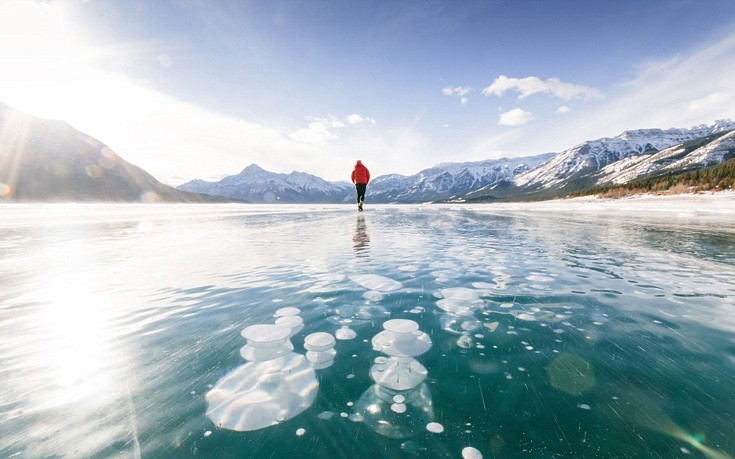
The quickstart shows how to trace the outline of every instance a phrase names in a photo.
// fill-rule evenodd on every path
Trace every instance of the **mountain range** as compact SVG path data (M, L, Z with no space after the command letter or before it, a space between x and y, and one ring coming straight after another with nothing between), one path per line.
M440 164L410 176L391 174L377 177L369 183L367 198L370 202L385 203L449 202L544 199L561 197L570 193L606 184L618 184L659 173L674 173L710 166L735 156L735 123L731 120L719 120L709 124L686 128L658 129L645 129L626 131L617 136L587 141L559 153L549 153L533 156L469 162ZM353 186L347 182L328 182L312 175L302 173L280 174L266 171L254 164L247 167L238 175L227 177L217 182L194 180L178 187L183 190L250 200L254 202L300 202L329 203L352 202L355 195Z
M630 130L616 136L583 142L559 153L548 153L532 156L457 163L442 163L409 176L392 174L375 177L368 186L367 200L374 203L477 202L550 199L597 187L627 183L644 178L697 170L735 157L735 121L719 120L712 123L688 128ZM354 186L347 181L329 182L310 174L299 172L284 174L269 172L254 164L249 165L238 174L213 182L194 180L174 188L160 182L143 170L120 157L104 144L62 122L36 118L0 103L0 199L36 201L222 202L245 201L260 203L351 203L355 197Z
M197 194L173 188L160 182L144 170L126 161L103 143L73 128L65 122L37 118L0 103L0 199L20 201L109 201L132 202L229 202L233 199L205 194Z

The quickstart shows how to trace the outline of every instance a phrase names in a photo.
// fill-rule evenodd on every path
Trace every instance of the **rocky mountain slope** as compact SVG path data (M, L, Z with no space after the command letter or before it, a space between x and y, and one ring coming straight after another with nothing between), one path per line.
M547 189L554 188L560 190L598 184L605 178L596 176L598 171L627 159L652 155L668 148L701 138L735 129L735 122L728 120L721 120L710 124L681 129L644 129L624 132L616 137L593 140L584 142L560 153L545 164L517 177L514 181L514 185L527 191L535 189Z
M0 103L0 199L24 201L81 201L172 202L223 202L224 198L185 192L161 183L145 171L121 158L101 142L73 128L64 122L47 120L34 117Z

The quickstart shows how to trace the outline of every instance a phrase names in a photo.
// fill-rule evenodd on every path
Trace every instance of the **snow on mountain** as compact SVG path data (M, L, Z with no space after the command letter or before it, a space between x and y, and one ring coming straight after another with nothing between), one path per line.
M506 158L473 162L451 163L443 163L421 171L413 176L390 175L378 177L368 186L368 195L371 200L382 202L420 202L442 200L457 198L476 190L504 181L512 181L514 177L527 171L549 160L554 154L544 154L536 156L519 158Z
M705 137L699 142L702 146L683 144L679 144L655 153L647 154L635 157L630 157L604 167L596 183L601 184L608 182L616 184L623 184L639 177L661 171L683 169L695 167L706 167L723 161L728 154L732 155L735 151L735 130L723 135L717 135Z
M396 202L400 203L457 200L506 200L529 196L546 197L610 182L623 183L650 173L666 169L701 167L719 162L733 153L735 121L720 120L711 124L682 129L646 129L626 131L615 137L587 141L558 154L550 153L528 157L456 163L442 163L410 176L393 174L376 177L370 183L367 190L367 201L376 203ZM285 174L271 173L254 164L247 167L240 173L215 182L194 180L178 187L183 190L260 202L325 203L353 202L355 195L354 186L347 182L328 182L316 176L300 172Z
M275 173L267 171L256 165L252 164L236 175L226 177L217 182L209 182L201 180L193 180L177 187L182 190L248 200L261 203L272 202L307 203L319 203L342 202L348 199L353 190L352 185L346 182L331 183L313 175L300 172L292 172L288 174Z
M517 177L514 184L519 187L536 188L563 188L575 180L586 177L615 163L643 155L649 156L676 145L702 137L735 129L735 123L731 120L718 120L712 124L680 129L644 129L624 132L616 137L586 141L560 153L546 163ZM634 164L634 160L630 159L619 166Z

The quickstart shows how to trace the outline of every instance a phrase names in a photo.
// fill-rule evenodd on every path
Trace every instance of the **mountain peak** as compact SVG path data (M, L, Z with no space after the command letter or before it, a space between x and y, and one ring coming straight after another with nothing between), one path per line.
M257 172L265 172L265 170L259 166L257 164L253 163L244 168L240 173L241 175L250 172L250 173Z

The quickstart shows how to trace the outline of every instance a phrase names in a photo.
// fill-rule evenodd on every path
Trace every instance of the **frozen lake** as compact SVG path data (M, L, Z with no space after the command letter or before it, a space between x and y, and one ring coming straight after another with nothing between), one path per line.
M134 457L373 458L377 457L592 458L735 458L735 229L732 223L681 217L631 218L604 215L538 214L480 206L371 206L358 215L351 206L142 205L5 205L0 213L0 457Z

